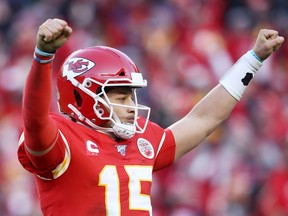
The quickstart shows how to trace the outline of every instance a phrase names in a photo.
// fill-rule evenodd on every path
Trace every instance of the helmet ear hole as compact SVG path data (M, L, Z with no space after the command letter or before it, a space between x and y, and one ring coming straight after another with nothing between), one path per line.
M83 102L83 101L78 91L74 89L74 96L78 107L81 107Z
M119 76L125 76L126 75L125 71L121 70L123 71L119 71Z

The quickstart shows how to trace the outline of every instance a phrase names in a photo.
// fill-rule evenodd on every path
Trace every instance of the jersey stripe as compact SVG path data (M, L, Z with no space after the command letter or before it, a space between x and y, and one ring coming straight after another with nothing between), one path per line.
M65 156L63 162L56 167L57 168L52 171L54 179L55 179L61 176L67 169L69 165L71 160L71 156L70 149L68 143L66 139L60 130L59 131L59 132L65 144Z
M157 151L156 156L157 157L161 149L163 144L166 137L166 133L164 132L162 137Z

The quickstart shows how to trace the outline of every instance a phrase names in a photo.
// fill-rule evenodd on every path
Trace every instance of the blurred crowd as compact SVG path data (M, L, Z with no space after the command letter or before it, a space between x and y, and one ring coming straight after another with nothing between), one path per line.
M64 18L72 27L74 32L67 44L57 52L54 68L56 74L65 58L74 50L93 45L108 45L122 50L134 60L148 81L148 88L140 91L141 102L152 107L152 119L165 128L183 116L212 88L217 84L219 79L233 64L239 57L252 48L260 28L273 28L288 40L288 1L283 0L113 0L0 0L0 216L40 216L40 212L33 177L19 165L17 158L17 142L21 127L21 103L24 83L32 61L36 34L39 25L48 18ZM152 190L152 199L155 216L288 216L288 63L288 41L267 60L227 121L212 134L203 143L172 166L155 174ZM56 94L51 109L57 111Z

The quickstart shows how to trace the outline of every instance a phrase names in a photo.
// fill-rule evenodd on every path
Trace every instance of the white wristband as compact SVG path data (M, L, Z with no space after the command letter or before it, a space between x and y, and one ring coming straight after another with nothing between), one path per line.
M252 51L249 51L241 57L233 66L220 80L220 82L225 89L237 100L239 101L241 98L245 90L249 83L255 75L255 73L259 70L262 65L262 62L261 62L255 58L251 52Z

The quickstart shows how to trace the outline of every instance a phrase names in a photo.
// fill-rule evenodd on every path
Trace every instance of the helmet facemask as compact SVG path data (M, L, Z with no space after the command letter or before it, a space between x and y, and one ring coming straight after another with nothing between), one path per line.
M138 103L136 90L138 89L129 87L131 89L133 97L134 105L125 105L111 102L104 87L102 87L102 89L103 95L109 107L109 112L113 114L112 115L110 121L112 122L111 127L112 128L114 133L120 138L127 139L132 137L137 133L143 133L146 127L147 121L146 121L145 125L141 127L138 123L137 120L139 116L145 116L147 120L148 119L150 114L150 108L147 107L139 104ZM131 122L121 122L120 118L117 115L115 111L114 111L117 107L120 108L124 108L133 110L134 117L133 118L133 123Z
M104 127L96 124L94 119L90 119L83 115L76 107L71 104L67 106L76 114L81 122L85 123L91 127L104 132L112 132L118 137L122 139L128 139L132 137L137 133L143 133L146 128L150 114L150 108L146 106L139 104L138 103L136 88L140 88L146 85L146 81L142 77L141 73L136 73L132 76L132 80L128 78L118 79L107 79L105 83L103 84L91 78L85 78L82 83L78 83L75 85L88 95L93 98L95 102L93 106L95 117L105 122L110 121L112 126L108 127ZM119 87L130 87L133 94L134 102L134 106L125 105L116 103L112 103L107 95L107 88L116 88ZM134 109L134 114L133 123L122 122L114 111L115 107ZM137 121L140 115L144 117L147 121L142 125L140 126ZM90 88L93 89L92 85L100 86L96 92L91 91ZM72 83L77 83L76 79Z

